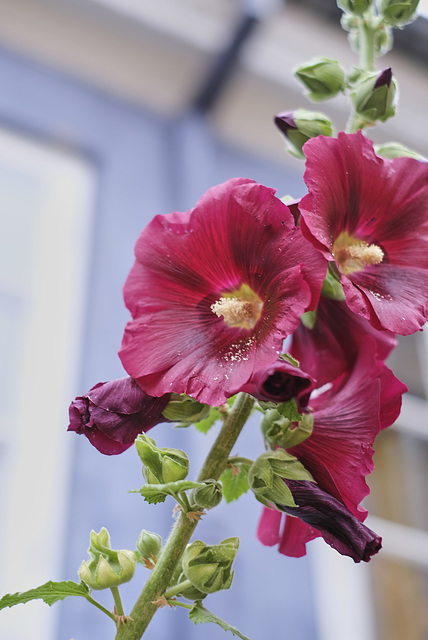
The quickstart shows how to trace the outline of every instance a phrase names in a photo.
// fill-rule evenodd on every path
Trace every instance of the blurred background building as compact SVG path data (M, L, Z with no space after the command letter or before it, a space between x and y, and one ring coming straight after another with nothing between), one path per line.
M271 122L275 112L306 106L291 68L317 55L336 57L350 68L358 62L339 26L340 13L334 0L155 0L0 0L0 509L0 594L28 589L51 579L74 579L89 543L89 530L107 526L115 548L132 548L142 527L167 535L171 524L171 505L155 509L127 490L141 487L140 463L132 449L114 459L102 456L83 438L66 432L69 401L98 382L123 376L117 353L128 314L122 302L122 287L133 260L133 247L138 234L155 214L190 208L208 187L234 176L249 177L296 197L304 195L303 164L285 153L283 141ZM420 333L400 341L390 363L409 388L399 423L378 437L369 525L384 536L384 551L367 566L357 566L319 541L312 542L306 559L288 559L254 539L260 507L251 496L214 510L197 535L209 543L240 534L241 542L233 587L210 598L209 608L255 640L267 637L305 640L427 640L428 636L428 351L426 335ZM428 157L427 13L396 36L396 48L379 64L392 67L401 89L398 117L372 131L376 141L399 140ZM52 607L36 602L0 613L0 637L9 640L102 640L113 636L111 621L76 598ZM224 632L215 626L195 627L182 611L163 610L156 615L151 637L192 640L202 633L209 640L222 639ZM189 452L195 473L212 436L159 426L154 434L159 446L178 446ZM260 453L261 443L256 422L240 437L238 453L251 457ZM345 101L339 97L323 107L343 129L347 117ZM125 608L129 610L145 577L141 567L134 581L123 588ZM106 593L105 606L113 607Z

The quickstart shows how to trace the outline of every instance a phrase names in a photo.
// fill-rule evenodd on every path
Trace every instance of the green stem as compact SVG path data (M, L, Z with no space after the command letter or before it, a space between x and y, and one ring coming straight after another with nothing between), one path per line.
M369 18L361 20L359 27L360 66L361 68L367 71L373 71L375 68L375 42L376 28L373 23L373 18L371 15Z
M155 602L165 593L183 553L197 525L197 521L191 520L182 512L176 522L158 560L130 614L131 619L119 627L115 636L116 640L138 640L142 637L158 607ZM211 449L203 465L198 477L198 481L203 481L209 479L218 479L228 463L228 458L243 427L251 412L254 402L252 397L244 393L239 393L229 414L225 420L216 440Z
M165 592L164 595L167 600L178 594L185 589L189 588L194 586L190 580L184 580L184 581L172 587Z
M116 619L113 613L108 610L98 602L91 597L90 595L86 595L85 597L88 601L89 602L108 616L116 623Z
M117 615L122 616L124 615L124 612L122 603L118 588L116 587L111 587L111 591L113 596L116 611L115 611Z

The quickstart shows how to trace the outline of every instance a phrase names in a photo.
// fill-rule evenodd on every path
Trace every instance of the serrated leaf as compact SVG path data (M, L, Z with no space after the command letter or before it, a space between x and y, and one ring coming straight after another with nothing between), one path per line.
M226 631L229 631L243 640L250 640L247 636L243 635L236 627L234 627L205 608L200 601L196 601L189 611L189 619L196 624L201 623L215 623Z
M140 490L136 491L141 494L145 501L153 504L166 501L165 500L168 495L175 496L182 492L187 490L205 487L205 483L195 482L188 480L183 480L164 484L150 484L144 485Z
M196 423L195 422L195 427L201 432L205 434L209 431L216 421L220 419L220 412L218 407L212 407L210 410L209 415L205 418Z
M220 481L223 487L223 495L227 503L237 499L249 489L248 476L250 465L246 463L236 463L236 465L232 462L232 467L229 467L221 474Z
M69 596L80 596L86 598L89 594L89 588L83 583L78 583L71 581L66 581L58 582L48 581L48 582L36 588L23 592L18 592L14 594L6 594L0 601L0 610L7 607L11 607L19 604L23 604L36 599L41 599L50 606L59 600L63 600Z

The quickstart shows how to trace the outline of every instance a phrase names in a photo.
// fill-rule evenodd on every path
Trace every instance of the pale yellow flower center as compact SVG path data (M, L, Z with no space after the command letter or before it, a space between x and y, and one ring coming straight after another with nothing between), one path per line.
M215 303L211 305L211 311L219 317L223 317L225 324L230 327L250 329L254 328L261 315L263 303L255 292L246 284L242 284L239 289L223 294Z
M334 243L332 252L336 262L342 274L346 275L363 270L367 266L375 265L381 263L385 254L380 247L374 244L369 244L363 240L351 236L345 231L340 234Z

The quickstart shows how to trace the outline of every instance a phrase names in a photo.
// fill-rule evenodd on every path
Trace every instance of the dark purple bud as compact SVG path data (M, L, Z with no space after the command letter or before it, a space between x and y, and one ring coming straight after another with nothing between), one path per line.
M375 83L374 88L375 89L384 85L388 87L390 86L392 79L392 69L390 68L386 68L379 74Z
M161 422L167 422L162 413L168 403L170 394L159 397L152 397L143 392L133 378L128 377L109 382L97 383L86 395L76 398L69 407L69 415L70 423L67 430L85 435L94 447L104 454L113 455L121 453L130 447L139 433L145 432Z
M284 403L295 397L298 408L301 411L308 406L309 397L314 385L314 380L309 375L290 363L284 360L279 360L274 364L256 372L250 380L240 389L262 401L269 402Z
M356 563L363 561L367 562L381 549L381 537L371 530L356 518L340 501L321 489L313 482L303 481L285 480L298 507L289 507L277 505L279 509L293 516L299 517L303 521L319 531L326 542L341 554L351 557Z
M279 114L274 117L274 122L279 129L287 136L290 129L297 129L297 127L293 115L293 111L283 112Z

